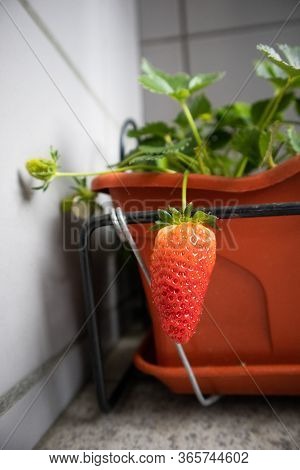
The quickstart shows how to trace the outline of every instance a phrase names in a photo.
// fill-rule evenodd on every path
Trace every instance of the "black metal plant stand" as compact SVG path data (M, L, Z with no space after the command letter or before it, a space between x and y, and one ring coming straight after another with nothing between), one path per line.
M112 395L108 397L104 374L103 361L103 357L101 345L101 341L94 297L91 266L91 254L89 248L92 235L98 229L109 226L114 226L114 222L110 213L102 216L93 217L85 223L81 230L80 249L80 258L86 310L86 320L90 344L93 372L96 388L97 398L101 409L106 412L110 410L123 387L126 374L121 378L119 383ZM223 219L284 216L300 215L300 202L290 202L286 203L278 203L217 207L213 209L201 208L197 208ZM156 211L148 211L146 212L135 212L125 213L124 216L127 224L153 223L158 219Z

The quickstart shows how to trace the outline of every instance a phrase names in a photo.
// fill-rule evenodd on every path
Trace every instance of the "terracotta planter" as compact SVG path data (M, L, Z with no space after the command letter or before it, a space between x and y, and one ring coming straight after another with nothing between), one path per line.
M283 381L284 373L298 376L297 388L290 383L290 393L300 393L300 317L299 313L300 295L299 283L300 275L300 216L220 221L222 231L217 234L217 261L206 299L206 309L203 313L199 326L199 330L184 348L193 366L198 368L213 367L218 375L224 376L224 380L217 380L210 391L225 393L253 393L253 385L240 385L248 382L236 378L228 389L228 381L222 371L237 371L241 361L253 367L254 377L266 371L266 378L262 385L267 393L277 393L274 386L265 387L265 383L276 383L276 378ZM239 179L211 176L189 175L187 199L198 206L228 205L296 201L300 201L300 155L271 170ZM114 201L126 211L135 210L152 210L170 204L180 206L182 174L113 174L97 177L93 182L93 189L99 191L109 191ZM145 368L146 359L139 355L135 363L142 369L159 377L176 391L190 391L188 382L183 383L174 378L181 366L174 345L161 331L148 288L144 283L153 323L156 363L160 370L153 371L152 362ZM149 265L155 234L143 226L132 226L131 229L145 261ZM174 376L162 374L168 369L174 370ZM291 367L282 372L285 365Z

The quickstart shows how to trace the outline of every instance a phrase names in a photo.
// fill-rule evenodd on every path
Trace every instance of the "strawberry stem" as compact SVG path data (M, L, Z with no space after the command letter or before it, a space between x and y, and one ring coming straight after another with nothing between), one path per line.
M184 212L186 208L187 204L187 187L189 172L187 169L184 173L183 177L182 188L182 212Z
M192 215L193 209L193 205L191 201L188 205L187 202L187 188L189 172L190 171L186 170L183 175L182 188L182 209L180 210L170 206L167 210L163 209L158 209L158 220L156 220L154 225L151 228L152 231L161 229L168 226L173 225L179 225L185 223L204 224L217 229L216 223L217 217L199 210Z

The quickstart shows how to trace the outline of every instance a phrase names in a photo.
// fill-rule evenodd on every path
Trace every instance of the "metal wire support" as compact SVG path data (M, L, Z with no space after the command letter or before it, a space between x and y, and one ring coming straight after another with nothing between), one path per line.
M151 284L150 276L148 271L140 255L140 253L132 236L129 230L124 216L122 211L119 207L112 210L112 217L113 223L117 233L121 232L123 237L128 243L137 260L138 263L149 285Z
M126 240L130 246L145 277L149 286L151 285L150 275L147 268L140 255L139 251L135 242L128 228L125 217L120 207L116 208L117 209L112 208L111 215L112 221L117 233L120 237L121 241ZM220 396L218 395L214 395L207 397L204 396L199 385L188 359L185 353L183 346L181 344L175 343L179 356L184 367L186 371L196 396L199 402L202 406L207 407L215 403L219 400Z
M205 398L203 394L196 378L193 372L192 368L188 359L185 353L183 346L180 344L176 343L176 347L180 358L187 373L195 394L198 400L202 406L207 407L217 402L221 397L220 395L212 395Z
M128 128L133 128L131 129L136 130L137 128L137 126L134 120L132 119L127 119L122 126L120 133L119 151L120 155L120 161L123 161L125 156L125 138L127 134Z

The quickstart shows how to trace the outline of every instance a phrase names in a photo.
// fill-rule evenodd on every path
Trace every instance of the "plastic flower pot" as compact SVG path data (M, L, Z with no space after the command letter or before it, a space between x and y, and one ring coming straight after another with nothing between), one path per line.
M299 283L300 275L300 216L295 216L220 220L221 231L217 233L217 260L205 301L205 307L196 333L189 343L185 345L185 350L199 378L204 391L211 393L300 393L300 317L299 313L300 295ZM300 155L271 170L238 179L194 174L189 175L187 198L196 207L207 206L300 201ZM152 210L170 205L180 207L182 174L127 173L123 174L113 173L93 179L93 190L110 192L114 203L125 211L138 210ZM191 388L182 368L173 342L162 332L148 287L144 281L144 286L153 323L153 336L155 355L151 360L144 347L136 356L136 364L140 369L157 377L176 392L191 392ZM145 262L149 266L155 234L143 226L133 225L131 230ZM240 363L247 364L247 370Z

